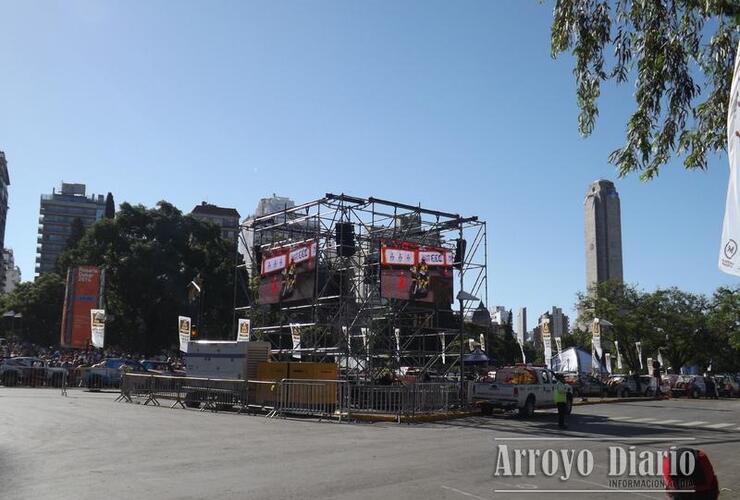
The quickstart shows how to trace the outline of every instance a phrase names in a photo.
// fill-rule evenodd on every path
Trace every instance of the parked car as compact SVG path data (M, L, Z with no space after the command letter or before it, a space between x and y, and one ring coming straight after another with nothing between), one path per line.
M122 368L125 364L133 373L147 373L148 371L142 364L134 360L122 358L106 358L100 362L86 369L81 381L83 385L89 388L99 389L106 387L116 387L120 385Z
M608 394L619 397L630 397L639 395L641 391L639 391L634 376L617 374L609 377L606 384Z
M154 374L160 375L175 376L185 376L185 370L176 370L172 365L172 364L166 361L152 360L145 360L141 361L141 365L148 371Z
M607 395L607 386L605 382L589 374L581 374L573 372L568 373L563 373L565 382L571 387L574 397L603 397Z
M729 374L721 374L714 377L716 386L719 394L722 397L740 397L740 382L736 376Z
M693 398L695 399L706 395L706 386L703 377L698 375L682 375L677 381L671 390L673 397L681 397L683 396Z
M658 388L657 378L651 375L640 375L640 383L641 395L648 397L652 397L656 395ZM661 378L660 389L660 393L664 395L669 395L671 392L671 385L666 381Z
M33 357L15 357L4 360L0 365L0 382L6 386L14 386L20 384L61 386L66 374L66 369L59 367L49 367L44 361L39 358Z

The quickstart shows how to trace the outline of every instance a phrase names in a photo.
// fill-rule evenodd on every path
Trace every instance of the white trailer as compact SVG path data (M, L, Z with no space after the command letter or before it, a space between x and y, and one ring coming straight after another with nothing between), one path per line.
M185 355L186 375L189 377L219 379L241 380L256 379L257 373L257 367L259 363L268 361L270 350L270 343L257 341L247 342L202 340L188 342L188 350Z

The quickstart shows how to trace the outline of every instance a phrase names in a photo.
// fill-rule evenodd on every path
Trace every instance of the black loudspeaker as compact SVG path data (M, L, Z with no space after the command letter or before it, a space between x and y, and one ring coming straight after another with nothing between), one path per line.
M454 267L461 268L465 258L466 249L467 243L465 239L459 238L456 243L456 250L454 258Z
M351 256L356 253L355 242L354 225L350 222L337 222L335 228L335 240L337 247L338 256L347 257Z

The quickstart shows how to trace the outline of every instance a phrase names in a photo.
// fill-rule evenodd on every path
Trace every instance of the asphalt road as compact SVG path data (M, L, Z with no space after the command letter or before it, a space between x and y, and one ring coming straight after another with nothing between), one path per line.
M608 446L635 446L637 450L660 450L672 445L685 445L703 449L709 454L719 478L723 499L740 497L740 401L681 400L636 402L576 407L567 431L558 431L554 413L542 411L527 421L508 416L474 417L440 423L409 425L387 424L341 424L308 420L267 419L263 417L115 403L113 394L96 394L74 391L66 398L49 389L0 388L0 499L205 499L448 499L453 500L579 498L665 498L661 492L608 493L595 491L609 488L607 450ZM547 477L538 469L536 476L494 477L502 444L510 448L591 450L595 465L592 474L580 477L575 471L567 481ZM591 491L565 493L561 490Z

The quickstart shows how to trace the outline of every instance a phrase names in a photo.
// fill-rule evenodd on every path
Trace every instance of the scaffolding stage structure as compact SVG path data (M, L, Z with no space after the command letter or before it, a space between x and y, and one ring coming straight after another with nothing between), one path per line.
M386 200L327 193L323 198L268 214L245 219L240 229L235 281L234 330L239 318L250 318L252 340L267 340L272 344L272 357L277 360L337 362L344 379L373 380L386 371L407 368L422 376L426 373L442 375L460 370L461 344L467 346L467 339L462 329L462 318L470 318L477 305L488 305L486 222L470 217ZM447 267L434 268L440 288L434 290L435 302L390 298L382 283L393 274L380 256L388 245L406 248L436 249L431 254L448 256ZM277 249L289 252L296 247L314 259L309 271L304 271L300 298L288 301L280 299L267 304L269 291L265 271L281 256L267 258ZM393 276L404 284L403 271Z

